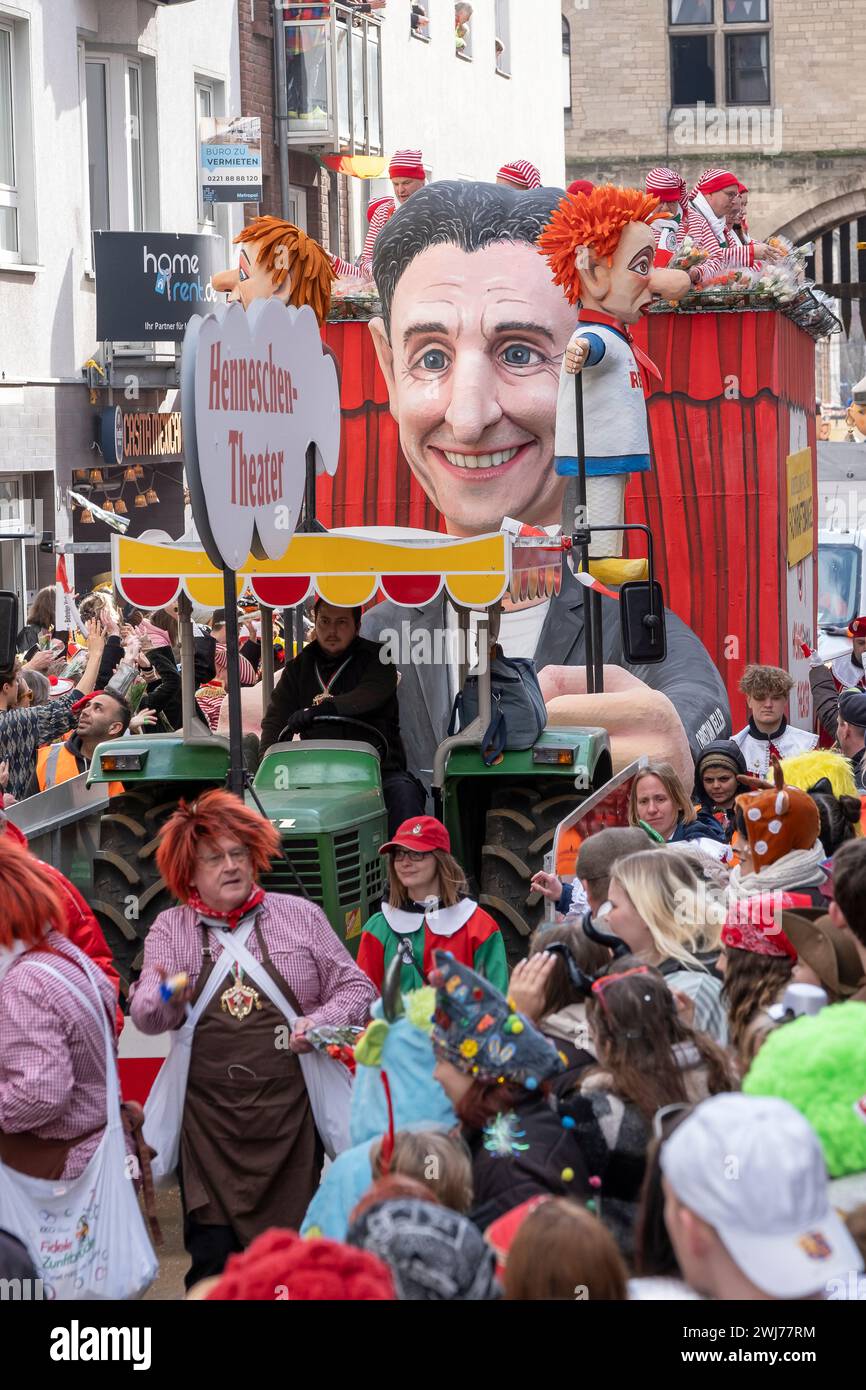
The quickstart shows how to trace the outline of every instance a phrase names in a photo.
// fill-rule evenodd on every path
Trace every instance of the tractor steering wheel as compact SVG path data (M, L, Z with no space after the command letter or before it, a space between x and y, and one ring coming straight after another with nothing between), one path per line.
M349 725L362 732L366 740L372 743L380 762L384 762L388 756L389 748L385 736L375 727L356 719L334 715L320 715L316 714L307 729L317 724L339 723L344 726ZM277 741L280 742L288 732L288 725L281 732Z

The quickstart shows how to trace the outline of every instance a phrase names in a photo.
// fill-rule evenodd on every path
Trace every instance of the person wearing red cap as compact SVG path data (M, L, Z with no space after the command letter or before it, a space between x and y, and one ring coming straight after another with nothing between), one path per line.
M541 187L541 178L538 169L527 160L515 160L505 164L499 169L495 180L497 184L529 190Z
M696 246L708 252L708 259L690 271L694 283L703 283L728 269L754 266L759 261L777 261L780 255L764 242L754 242L744 245L737 240L727 222L728 215L736 209L740 195L740 181L729 170L710 168L703 173L689 195L685 216L681 225L679 241L689 236Z
M337 257L332 257L333 268L339 278L360 279L371 279L373 250L379 234L394 214L426 181L422 151L415 149L404 149L396 152L389 165L389 177L392 183L393 196L375 200L368 209L368 230L359 262L356 266Z
M682 177L673 170L663 166L657 166L647 173L645 184L647 194L658 198L661 204L651 225L656 242L655 266L663 267L668 265L677 247L686 191L686 186Z
M781 1001L797 960L797 952L784 931L780 904L771 892L761 896L731 902L721 936L722 947L715 969L724 976L722 996L727 1008L729 1044L733 1050L742 1073L748 1069L766 1035L776 1025L768 1009ZM782 894L781 898L790 902L799 901L795 896ZM803 895L802 904L810 906L808 897Z
M380 991L390 962L401 951L405 963L401 972L401 989L406 992L424 985L434 967L433 950L445 948L505 993L509 982L504 942L497 922L470 897L463 870L452 856L449 833L439 821L426 815L405 821L379 852L389 855L389 897L363 927L357 962Z

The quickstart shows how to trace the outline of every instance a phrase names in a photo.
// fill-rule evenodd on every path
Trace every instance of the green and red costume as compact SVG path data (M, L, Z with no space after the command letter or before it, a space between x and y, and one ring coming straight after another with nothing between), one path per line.
M380 991L389 965L403 940L411 946L413 964L404 964L401 971L401 991L408 992L426 984L435 965L432 952L444 949L483 976L502 993L507 993L509 976L503 939L496 921L472 900L466 897L452 907L429 910L422 904L410 904L407 909L398 909L387 904L365 924L360 942L357 963Z

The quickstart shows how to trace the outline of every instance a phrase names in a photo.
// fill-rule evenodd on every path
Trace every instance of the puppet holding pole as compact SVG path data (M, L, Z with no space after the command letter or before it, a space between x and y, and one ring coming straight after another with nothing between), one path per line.
M579 473L574 374L583 373L583 399L587 518L590 527L623 526L624 496L629 474L651 468L642 369L660 376L652 361L633 343L629 327L658 300L679 300L692 285L686 272L654 268L655 240L650 224L659 200L638 190L603 186L563 198L537 243L571 304L579 303L578 326L565 351L560 377L556 422L555 467L557 474L575 480ZM591 561L622 555L622 533L600 530L588 548ZM609 583L620 583L628 574L627 564L615 558L604 565L592 564L592 572ZM572 531L576 496L574 483L566 488L563 528Z

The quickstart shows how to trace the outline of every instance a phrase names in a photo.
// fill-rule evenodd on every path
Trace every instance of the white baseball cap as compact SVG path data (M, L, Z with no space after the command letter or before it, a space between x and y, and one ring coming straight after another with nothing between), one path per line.
M829 1279L863 1269L863 1260L845 1225L830 1205L827 1173L819 1138L799 1111L782 1099L725 1093L701 1102L664 1143L660 1155L661 1169L678 1200L713 1227L736 1264L759 1289L777 1299L800 1298L824 1291Z

